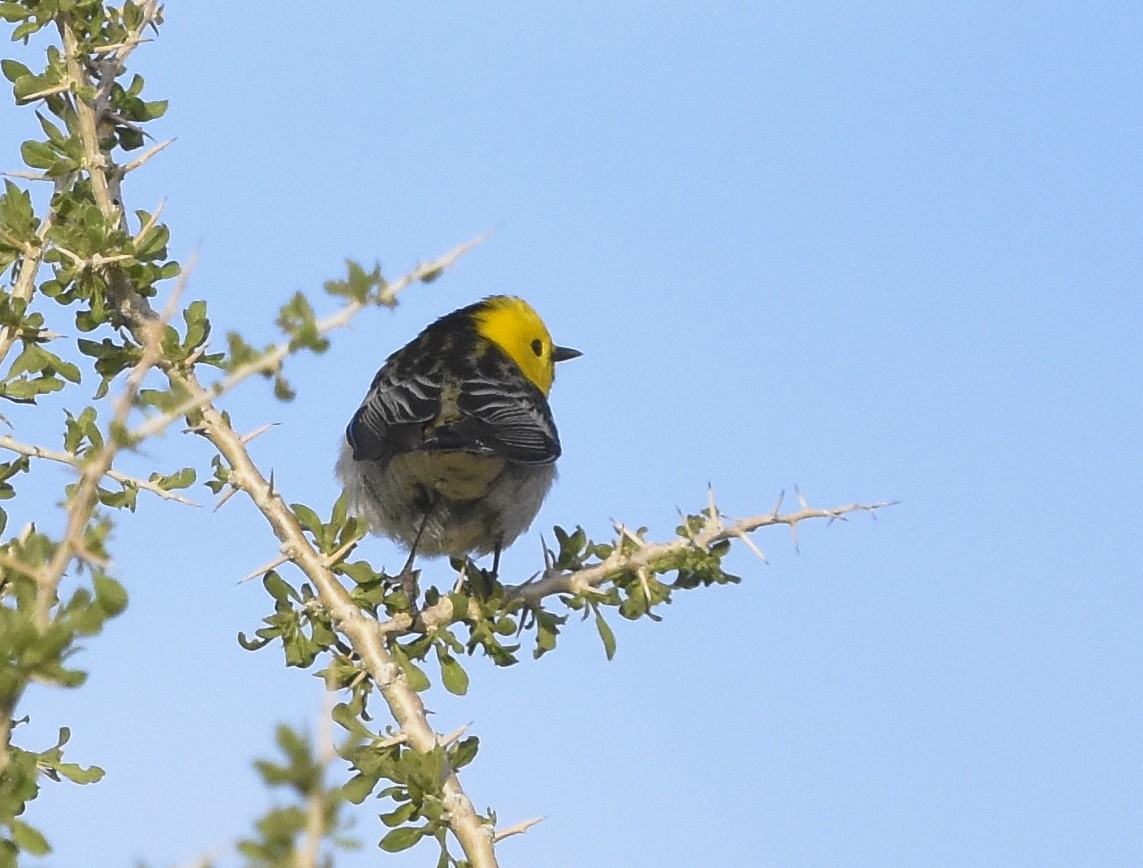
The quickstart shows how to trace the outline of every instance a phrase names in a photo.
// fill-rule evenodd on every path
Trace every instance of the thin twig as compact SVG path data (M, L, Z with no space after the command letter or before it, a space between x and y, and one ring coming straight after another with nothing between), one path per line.
M327 811L327 801L324 780L326 770L336 756L332 730L332 715L334 692L327 689L323 696L323 706L319 721L317 740L315 746L316 760L321 772L306 800L306 820L302 847L298 853L294 868L319 868L322 842L329 833Z
M98 504L99 483L108 472L122 445L118 437L108 435L102 447L83 462L79 482L67 502L68 521L66 531L38 582L35 610L36 622L40 629L46 629L50 622L51 610L57 600L57 587L71 559L84 550L83 537ZM162 352L161 342L164 327L176 308L188 275L184 273L177 284L162 318L150 321L138 330L138 336L144 347L139 360L129 373L123 391L117 400L111 430L124 427L147 372L157 364Z
M41 577L41 569L31 565L23 563L14 557L4 552L0 552L0 566L10 571L17 572L25 576L38 582Z
M160 433L173 422L225 394L250 377L276 370L292 351L289 342L283 342L269 348L256 359L236 367L228 376L206 387L200 386L198 391L170 410L147 420L135 429L133 437L146 438ZM383 293L374 303L391 303L399 293L412 284L453 266L458 259L484 241L489 233L484 234L462 244L435 260L417 266L405 275L387 286ZM352 301L335 313L315 323L317 334L321 336L347 325L369 302Z
M35 292L35 282L47 249L47 239L55 225L58 215L55 209L50 209L36 232L37 241L33 250L29 251L22 257L10 295L14 299L20 299L29 304ZM14 324L0 328L0 365L4 361L14 341L20 336L21 326ZM59 194L65 187L65 179L56 179L54 187L55 194Z
M82 471L84 464L83 459L73 454L51 450L39 446L21 443L6 435L0 435L0 447L19 454L65 464ZM124 486L148 491L164 499L195 507L200 505L172 491L162 488L155 482L128 475L109 467L105 475Z

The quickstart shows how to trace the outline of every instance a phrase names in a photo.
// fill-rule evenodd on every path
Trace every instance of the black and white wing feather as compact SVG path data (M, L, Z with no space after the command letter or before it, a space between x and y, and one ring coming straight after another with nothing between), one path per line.
M438 451L465 451L496 456L518 464L545 464L553 462L561 455L560 441L544 394L505 363L497 363L492 370L464 375L439 367L432 372L417 373L388 364L379 371L366 398L347 428L347 439L355 460L389 461L396 454L415 450Z
M395 454L419 448L422 443L425 426L440 415L442 387L439 376L421 375L398 371L395 366L386 365L377 374L369 392L347 428L346 436L355 460L372 460L386 462Z
M465 380L455 402L460 417L437 428L426 441L426 449L465 449L492 454L517 464L547 464L555 461L561 453L558 435L547 401L539 390L520 376L492 379L473 377Z

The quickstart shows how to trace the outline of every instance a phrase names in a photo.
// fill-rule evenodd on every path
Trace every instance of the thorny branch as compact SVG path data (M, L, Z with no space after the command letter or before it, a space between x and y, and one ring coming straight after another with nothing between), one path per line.
M323 555L310 544L290 507L252 462L244 441L212 401L245 379L265 370L273 370L289 352L289 344L282 344L251 364L239 367L219 383L208 387L200 383L191 365L174 365L158 360L172 388L189 396L182 406L153 419L132 433L132 440L158 433L179 416L188 416L197 432L209 440L231 467L231 483L246 493L265 517L287 553L313 583L336 628L350 640L364 668L374 680L411 748L427 754L439 744L419 694L412 688L384 644L384 637L376 620L363 614L331 571ZM95 199L104 216L125 226L126 216L117 187L123 171L115 169L108 154L101 149L97 129L103 113L109 111L106 95L109 77L104 77L93 101L77 98L78 125ZM469 863L476 868L491 868L497 864L492 844L493 830L479 817L453 769L445 766L442 785L449 826L458 839ZM109 264L106 272L122 314L137 341L145 345L155 318L146 300L133 291L120 270ZM391 297L415 281L431 279L483 239L479 239L434 262L420 266L385 289ZM66 15L62 15L60 24L68 70L77 85L91 86L80 63L77 39ZM318 326L326 332L347 324L366 304L353 301ZM87 466L83 480L100 479L106 469L98 459ZM113 62L120 63L133 45L119 49Z
M308 795L306 803L306 819L303 842L296 860L295 868L319 868L322 842L329 832L327 818L325 793L323 786L315 786L314 790ZM333 692L328 690L323 695L323 706L318 728L318 736L314 747L316 760L322 771L321 775L324 780L325 771L337 755L334 744L332 725Z
M19 299L28 303L34 294L36 277L43 262L43 258L47 248L47 238L53 227L57 216L54 210L48 212L37 231L37 240L30 250L25 250L10 296L14 299ZM2 364L15 340L21 336L19 327L15 325L6 325L0 328L0 364ZM57 194L64 188L65 183L62 179L56 181L55 190Z
M18 454L68 465L78 469L83 469L83 459L73 454L51 450L37 445L24 444L6 435L0 435L0 447ZM128 475L109 467L105 475L125 486L145 490L165 499L191 506L199 505L177 493L160 487L157 483Z
M237 367L225 378L202 389L167 412L152 417L137 427L133 434L139 438L145 438L159 433L175 421L192 413L197 409L225 394L250 377L276 370L292 352L289 342L282 342L268 349L256 359ZM488 237L486 233L458 246L439 258L416 266L404 276L387 285L378 297L367 302L354 301L347 304L335 313L317 322L317 333L321 336L348 325L355 316L369 305L392 305L398 294L409 286L450 268L463 255L481 244Z
M162 353L161 340L166 320L175 309L186 278L178 283L163 318L141 324L138 335L143 347L142 356L128 375L125 387L117 402L111 428L113 435L89 458L82 463L79 483L67 502L68 519L64 536L44 570L37 576L38 588L35 613L37 623L42 631L50 624L52 607L56 604L58 585L73 557L85 555L83 537L99 502L99 484L109 472L116 456L125 444L113 431L125 429L126 422L147 372L156 366Z
M869 504L856 503L836 508L812 508L806 505L797 512L781 514L779 504L771 513L726 522L717 509L708 509L705 526L696 534L661 543L651 543L635 538L640 547L632 553L624 554L622 546L617 545L610 556L596 564L574 571L562 571L550 566L535 580L505 588L506 605L518 602L528 607L534 607L547 597L559 594L582 595L623 574L644 571L653 563L689 549L707 550L718 543L732 538L751 542L748 534L768 526L787 525L794 533L800 522L811 519L841 520L853 512L871 512L891 506L893 501ZM421 610L416 627L431 630L456 621L451 600L445 597L434 606ZM413 618L403 613L383 623L380 629L386 633L405 633L413 629ZM633 535L622 525L617 525L617 531L621 538L632 539ZM477 603L472 601L470 617L479 617ZM761 552L751 545L760 557Z
M692 537L680 537L670 542L658 544L645 544L630 554L623 554L621 545L607 558L600 563L572 572L549 571L534 582L525 583L508 589L509 597L519 599L529 605L534 605L547 596L560 593L581 594L599 586L620 573L645 569L657 560L692 548L705 550L722 541L741 537L764 527L776 525L787 525L794 531L800 522L809 519L838 520L850 513L861 511L870 512L890 506L890 501L872 504L852 504L842 507L817 509L806 506L797 512L782 514L778 511L735 521L727 525L717 511L709 513L705 527Z

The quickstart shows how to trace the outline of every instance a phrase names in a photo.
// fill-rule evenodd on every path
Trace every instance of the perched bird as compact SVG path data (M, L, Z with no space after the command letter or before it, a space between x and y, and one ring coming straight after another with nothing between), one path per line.
M556 363L580 356L579 351L555 345L541 318L527 302L513 296L493 296L443 316L423 330L414 340L391 355L376 375L366 397L348 425L336 472L348 493L351 511L365 518L372 531L409 547L410 555L402 576L410 573L416 554L462 556L494 553L493 574L499 569L499 553L530 526L556 476L555 462L562 450L547 399L554 377Z

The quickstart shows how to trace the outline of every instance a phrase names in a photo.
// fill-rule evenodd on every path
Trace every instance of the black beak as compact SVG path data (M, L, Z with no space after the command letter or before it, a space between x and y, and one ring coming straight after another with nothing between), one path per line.
M570 348L558 346L554 346L552 356L554 362L561 362L573 359L581 356L582 352L578 350Z

